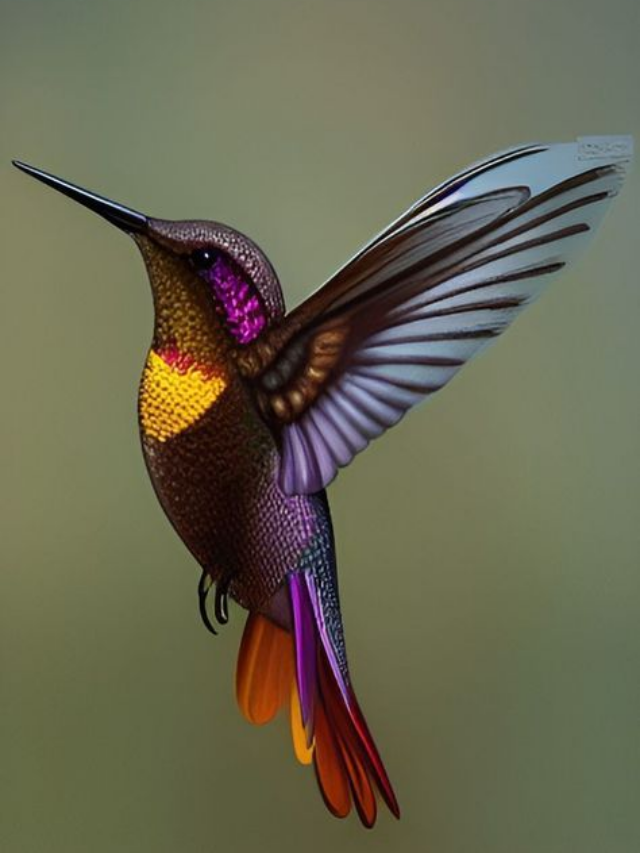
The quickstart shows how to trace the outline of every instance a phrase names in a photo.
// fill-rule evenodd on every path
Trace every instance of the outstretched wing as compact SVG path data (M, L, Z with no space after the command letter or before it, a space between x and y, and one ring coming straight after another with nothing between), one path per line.
M398 421L411 406L443 387L465 363L487 346L545 286L549 280L569 264L591 238L620 185L631 153L631 140L625 137L598 137L567 144L535 145L510 150L474 166L435 189L369 243L328 282L244 353L240 367L254 381L261 408L281 441L280 483L286 493L310 493L320 490L373 439Z

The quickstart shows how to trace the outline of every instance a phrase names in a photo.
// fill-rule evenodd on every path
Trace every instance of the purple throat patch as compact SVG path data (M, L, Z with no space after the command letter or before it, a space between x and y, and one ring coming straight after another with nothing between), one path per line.
M210 284L218 304L220 313L224 316L227 327L236 340L242 344L247 344L256 338L265 326L267 320L264 307L254 287L242 275L236 266L220 255L203 276Z

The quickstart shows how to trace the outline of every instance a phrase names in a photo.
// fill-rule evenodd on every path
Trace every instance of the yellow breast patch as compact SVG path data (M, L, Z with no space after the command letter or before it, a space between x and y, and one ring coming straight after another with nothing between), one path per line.
M173 357L167 360L151 349L143 372L140 389L139 404L140 423L145 434L162 442L177 435L197 421L213 404L226 388L227 383L222 375L209 370L205 371L201 368L185 359Z

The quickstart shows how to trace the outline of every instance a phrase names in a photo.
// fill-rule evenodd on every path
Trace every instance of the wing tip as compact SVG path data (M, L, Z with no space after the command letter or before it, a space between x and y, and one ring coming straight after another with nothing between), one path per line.
M621 135L579 136L575 143L577 147L576 156L578 161L590 163L594 165L601 163L605 165L612 165L618 167L620 171L625 171L627 165L631 164L634 158L634 137L629 134Z

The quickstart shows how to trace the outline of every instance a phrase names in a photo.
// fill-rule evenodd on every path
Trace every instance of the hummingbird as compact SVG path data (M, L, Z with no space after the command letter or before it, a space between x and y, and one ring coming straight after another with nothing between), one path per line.
M142 450L152 485L165 514L201 569L196 598L203 621L212 632L229 620L229 597L248 612L237 663L236 696L243 715L254 725L269 722L281 708L288 709L294 753L302 764L312 764L324 802L333 815L345 818L354 807L364 826L374 825L380 800L399 818L398 800L355 694L347 659L338 588L335 544L326 489L340 470L414 406L443 388L467 362L490 345L590 241L612 199L618 194L633 151L630 137L584 137L572 143L532 144L511 148L473 165L431 190L362 248L320 288L287 314L277 274L262 249L236 229L214 221L154 219L17 160L16 167L97 213L133 238L142 256L151 286L155 317L153 336L140 379L138 406Z

